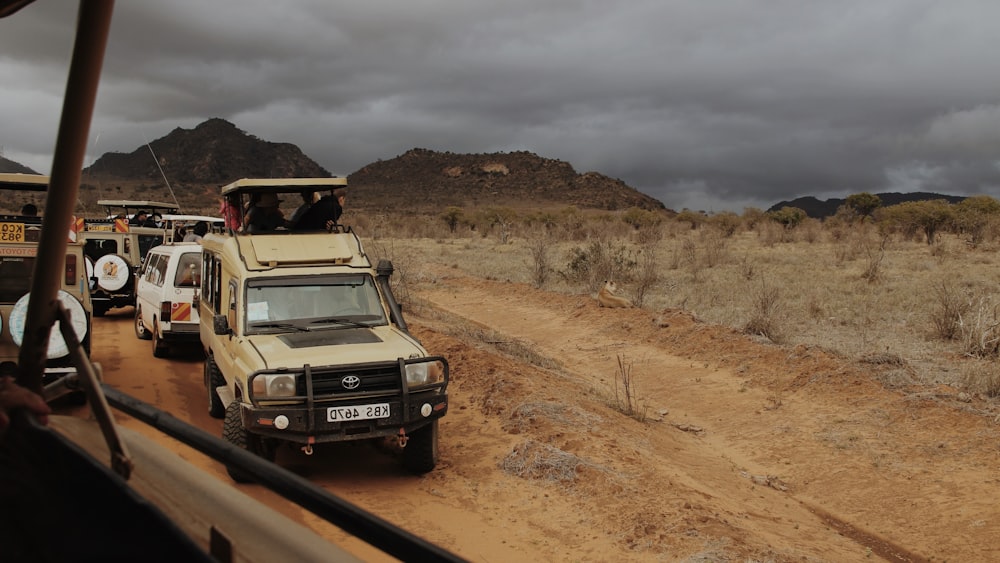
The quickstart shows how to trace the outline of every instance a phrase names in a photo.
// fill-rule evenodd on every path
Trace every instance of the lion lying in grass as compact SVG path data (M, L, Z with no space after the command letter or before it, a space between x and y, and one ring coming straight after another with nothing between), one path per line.
M628 299L616 295L617 287L615 281L607 281L599 292L597 298L600 307L619 308L628 308L633 306Z

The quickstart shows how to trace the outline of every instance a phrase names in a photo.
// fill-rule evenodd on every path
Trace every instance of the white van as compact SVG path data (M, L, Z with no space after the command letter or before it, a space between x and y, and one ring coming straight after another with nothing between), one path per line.
M197 243L172 243L154 247L150 250L139 269L136 281L135 333L138 339L152 340L154 357L165 357L172 342L196 342L200 341L198 308L199 290L201 281L202 247Z

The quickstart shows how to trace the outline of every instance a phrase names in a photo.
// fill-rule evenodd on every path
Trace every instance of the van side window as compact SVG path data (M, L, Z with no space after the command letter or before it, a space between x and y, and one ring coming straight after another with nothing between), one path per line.
M157 255L157 261L153 264L154 272L154 278L153 283L161 288L166 280L166 272L169 261L167 257L161 255Z
M185 253L180 255L177 266L173 283L175 287L196 287L200 286L201 274L200 254L190 253Z
M150 255L146 261L143 270L143 279L146 281L157 285L157 270L156 265L160 257L159 255Z

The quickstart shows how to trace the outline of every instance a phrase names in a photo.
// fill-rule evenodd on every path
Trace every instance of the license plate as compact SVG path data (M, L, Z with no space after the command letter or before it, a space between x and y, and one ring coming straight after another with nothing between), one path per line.
M331 407L327 409L327 422L342 422L346 421L388 418L390 415L390 405L386 403L374 404L344 407Z
M0 222L0 242L24 242L24 223L12 223Z

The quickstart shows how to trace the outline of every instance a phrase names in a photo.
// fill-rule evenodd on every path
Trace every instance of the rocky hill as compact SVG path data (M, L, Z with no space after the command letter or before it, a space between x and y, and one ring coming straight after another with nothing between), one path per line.
M35 174L39 173L28 167L4 157L0 156L0 173L12 173Z
M614 210L636 207L652 210L664 210L663 203L630 187L623 182L595 172L577 173L569 163L540 157L530 152L475 154L458 154L416 148L389 160L372 163L348 176L350 189L365 204L400 208L425 207L441 209L446 206L473 207L488 205L519 207L545 205L573 205L578 207Z
M268 142L246 133L227 121L214 117L189 130L176 128L167 135L129 153L106 153L84 170L84 177L97 180L108 179L124 179L163 184L164 175L171 183L223 185L243 177L330 177L330 173L305 155L294 144Z

